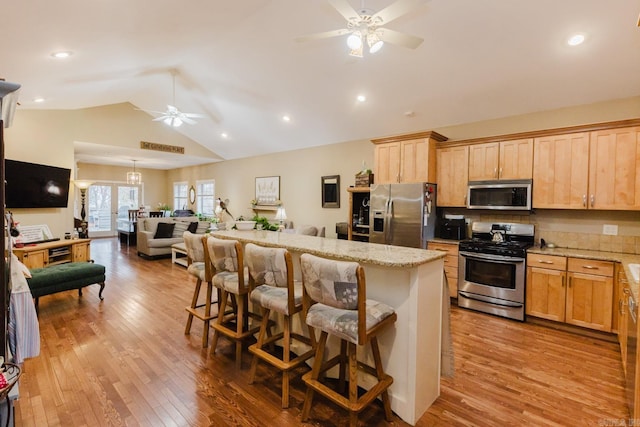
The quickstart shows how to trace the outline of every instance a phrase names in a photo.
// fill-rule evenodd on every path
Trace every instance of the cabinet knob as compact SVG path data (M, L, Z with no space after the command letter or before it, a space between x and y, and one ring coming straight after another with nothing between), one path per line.
M583 198L582 196L583 202L583 206L586 207L587 207L587 198L586 194L583 194Z
M594 207L595 201L595 197L592 193L590 197L591 208L592 207Z

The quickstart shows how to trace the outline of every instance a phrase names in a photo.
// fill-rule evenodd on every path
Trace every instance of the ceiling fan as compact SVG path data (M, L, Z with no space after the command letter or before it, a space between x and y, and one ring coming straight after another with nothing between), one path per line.
M185 123L192 125L197 123L193 118L201 118L206 117L202 114L196 113L185 113L180 111L175 105L175 81L176 73L172 71L173 83L173 97L172 104L167 104L167 110L163 112L158 111L138 109L138 110L161 115L153 119L152 121L161 121L170 126L174 127L178 127Z
M364 7L364 0L361 8L356 11L346 0L327 0L347 21L346 28L296 37L296 42L302 42L350 34L346 41L350 49L350 55L359 57L363 57L363 48L365 41L369 47L369 52L374 53L380 50L385 42L413 49L417 48L425 39L382 27L397 18L407 13L412 9L425 2L425 0L399 0L376 13Z

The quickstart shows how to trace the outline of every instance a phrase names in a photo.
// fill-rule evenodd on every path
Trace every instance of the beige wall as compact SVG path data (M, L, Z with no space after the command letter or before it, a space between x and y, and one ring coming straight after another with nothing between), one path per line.
M254 198L255 177L276 175L281 177L281 197L289 217L296 225L309 224L325 226L329 237L335 237L335 223L347 221L348 201L347 187L354 184L354 174L361 169L362 161L373 168L373 144L365 140L292 151L166 171L143 170L145 204L154 206L159 202L171 203L172 182L185 181L194 186L197 179L216 179L216 196L230 199L229 209L235 215L253 216L249 201ZM101 125L94 128L89 123L102 121L99 111L84 111L84 124L81 131L75 132L74 124L76 116L66 111L17 111L14 126L6 131L7 157L25 161L37 162L73 168L73 141L76 135L106 143L112 139L136 144L147 136L138 135L144 130L132 131L136 136L129 136L123 125L108 138L99 138L109 133L110 127ZM439 128L433 130L455 140L640 117L640 97L624 99L500 119ZM640 227L637 213L584 211L570 212L548 210L525 216L521 220L534 222L537 226L537 237L545 237L544 233L549 233L560 245L572 236L553 234L573 232L596 236L598 242L612 240L608 236L601 237L602 224L619 224L620 238L640 236ZM53 209L15 213L24 224L48 223L54 233L67 231L73 217L72 209ZM341 207L337 209L322 209L321 204L320 176L341 175ZM78 177L111 181L121 181L128 168L121 168L79 164ZM107 108L108 118L121 117L123 106L112 111ZM272 219L275 212L259 212ZM143 115L146 124L149 116ZM160 142L172 143L164 139Z
M168 184L179 181L186 181L195 186L196 179L216 179L216 196L229 200L229 210L235 216L254 217L250 202L255 196L255 178L265 176L280 176L280 198L286 210L287 216L296 225L308 224L326 227L327 237L335 237L335 223L347 221L348 214L348 197L347 186L354 186L356 173L361 169L363 160L371 168L373 164L373 147L369 141L357 141L274 154L221 162L207 165L173 170L168 172ZM340 209L321 208L321 176L340 175ZM272 211L259 211L260 215L272 219L276 213Z

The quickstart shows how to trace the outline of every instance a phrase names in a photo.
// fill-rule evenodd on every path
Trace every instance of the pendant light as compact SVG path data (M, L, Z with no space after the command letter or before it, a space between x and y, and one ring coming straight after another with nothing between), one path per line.
M141 183L141 174L140 172L136 172L135 164L136 160L133 160L133 171L131 171L127 172L126 179L127 184L134 185L140 185Z

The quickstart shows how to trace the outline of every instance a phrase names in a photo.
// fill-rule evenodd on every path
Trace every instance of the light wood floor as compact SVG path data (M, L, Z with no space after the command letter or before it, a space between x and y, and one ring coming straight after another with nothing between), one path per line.
M255 385L248 385L249 354L245 354L243 370L234 369L233 345L221 338L218 352L213 356L201 348L202 323L195 321L190 337L183 333L194 281L187 278L186 270L167 260L149 261L138 258L134 248L121 247L115 239L95 239L91 245L92 258L108 267L104 302L98 300L98 286L87 287L81 299L74 290L40 299L41 356L25 361L16 408L16 424L20 426L167 426L254 426L277 425L281 427L298 425L305 389L299 378L292 382L290 410L280 409L280 379L275 371L261 364ZM587 338L537 325L525 324L453 307L452 312L456 374L454 379L443 379L440 397L419 422L418 426L503 426L542 425L565 426L608 425L629 417L624 401L622 368L617 344L592 338ZM309 425L328 426L346 425L348 419L343 412L318 397ZM363 411L360 423L367 426L387 426L380 406ZM398 419L390 425L407 425Z

